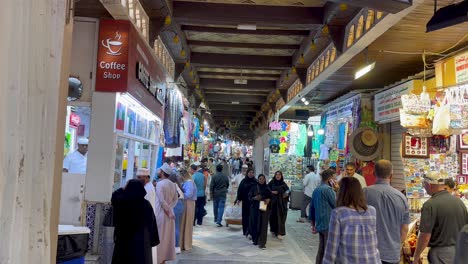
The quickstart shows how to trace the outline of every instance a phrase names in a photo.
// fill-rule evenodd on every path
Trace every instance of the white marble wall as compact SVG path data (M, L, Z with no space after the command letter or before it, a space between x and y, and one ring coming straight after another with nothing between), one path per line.
M62 162L63 156L63 145L66 108L66 99L72 24L65 25L65 0L1 0L0 13L0 173L0 264L21 264L25 263L46 264L55 262Z

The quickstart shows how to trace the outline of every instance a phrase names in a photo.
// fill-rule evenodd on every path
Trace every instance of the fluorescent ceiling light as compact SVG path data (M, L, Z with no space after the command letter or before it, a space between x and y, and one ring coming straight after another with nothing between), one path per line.
M240 84L245 85L249 82L245 79L235 79L234 82L236 84Z
M311 130L310 129L307 133L308 136L310 137L314 135L314 132Z
M307 101L305 100L307 99L303 97L301 100L303 102Z
M319 136L320 135L324 135L325 134L325 130L322 128L321 127L318 131Z
M308 103L310 102L306 101L304 103L306 106L310 104Z
M375 68L375 62L373 62L369 64L358 70L355 74L355 79L358 79L369 72Z
M240 102L238 101L232 101L232 104L240 104Z
M252 24L239 24L238 26L237 24L237 29L240 30L254 30L258 29L256 27L256 25Z

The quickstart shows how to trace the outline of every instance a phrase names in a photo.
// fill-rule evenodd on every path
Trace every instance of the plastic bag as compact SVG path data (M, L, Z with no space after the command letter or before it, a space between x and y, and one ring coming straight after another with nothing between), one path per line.
M451 135L450 122L450 106L449 104L445 104L438 107L436 107L434 117L432 130L432 134L437 135L449 136Z

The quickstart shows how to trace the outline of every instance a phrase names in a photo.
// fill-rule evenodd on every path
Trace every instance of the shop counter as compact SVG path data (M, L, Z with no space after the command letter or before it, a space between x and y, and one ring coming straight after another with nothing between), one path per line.
M87 251L88 247L88 241L90 230L86 227L66 225L59 225L57 249L56 263L67 264L85 264L85 255Z

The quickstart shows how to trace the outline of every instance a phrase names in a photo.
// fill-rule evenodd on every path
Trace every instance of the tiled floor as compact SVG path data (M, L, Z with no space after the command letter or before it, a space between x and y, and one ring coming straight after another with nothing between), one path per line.
M318 246L318 236L310 234L310 224L300 223L296 222L300 213L299 211L291 211L288 213L287 234L282 242L269 234L266 250L261 250L243 236L240 226L234 226L218 228L213 222L213 218L211 214L206 217L204 225L195 227L194 232L194 248L189 252L184 252L178 256L177 260L171 263L178 264L193 264L230 263L234 264L239 263L247 263L251 264L262 263L313 263ZM206 206L208 212L212 211L211 203Z

